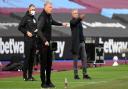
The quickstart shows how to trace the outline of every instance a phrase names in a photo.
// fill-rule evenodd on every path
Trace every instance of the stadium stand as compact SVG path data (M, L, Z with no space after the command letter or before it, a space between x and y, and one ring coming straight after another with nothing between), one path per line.
M11 8L27 8L29 4L33 3L34 4L38 7L36 8L42 8L45 0L0 0L0 7L4 8L2 7ZM67 0L60 0L62 1L58 0L52 0L54 8L69 8L67 9L72 8L76 8L83 9L86 8L82 6L75 3L71 2ZM59 2L61 3L58 3Z
M111 18L113 14L128 14L128 1L126 0L69 0L75 2L81 5L86 7L87 8L93 8L94 10L94 8L100 11L101 15L103 15L107 17Z
M107 17L112 18L113 14L122 14L127 15L128 13L128 9L115 9L111 8L113 9L108 8L107 10L107 8L103 8L101 12L102 15Z
M7 15L4 15L0 14L0 37L11 37L20 36L24 36L20 33L22 32L19 32L17 28L19 22L20 21Z
M84 25L86 30L85 30L84 34L85 32L85 36L92 37L100 37L98 36L105 37L127 37L128 31L125 25L120 22L120 24L118 21L114 20L112 20L99 14L86 14L86 20L84 21L85 23ZM70 28L67 29L69 30L65 30L65 28L61 27L54 27L53 35L56 36L70 36ZM54 13L53 16L56 20L65 22L69 22L69 21L71 17L72 16L68 13ZM3 20L2 21L2 19L6 19L3 21L7 21L6 22L9 20L7 19L9 18L12 22L16 22L15 21L14 19L17 19L17 24L21 18L22 18L25 13L13 13L10 17L8 16L8 18L5 16L4 15L0 15L6 18L1 18L1 19L2 22ZM109 24L113 24L113 26L105 26L107 25L111 25ZM38 18L39 14L37 14L36 18ZM118 23L118 25L120 25L119 27L115 25ZM99 24L100 22L100 26ZM58 31L58 35L57 33ZM59 30L60 29L62 30Z
M42 8L44 3L43 1L45 0L36 0L36 3L35 0L19 0L21 1L17 0L0 0L0 13L7 14L11 13L12 12L22 12L26 11L26 7L27 8L29 4L34 3L38 9L38 11L41 12L39 11L43 10L38 8ZM54 12L61 12L65 13L66 12L70 12L71 10L71 9L75 8L80 9L81 12L88 13L99 13L99 10L94 9L96 8L91 9L91 8L86 9L86 7L84 6L82 6L76 3L72 2L68 0L60 0L62 1L58 0L52 0L53 5L54 9Z
M114 9L119 8L128 8L128 1L126 0L69 0L75 2L81 5L86 6L94 7L99 9L106 8L116 8Z
M112 18L113 19L115 19L125 24L128 24L128 14L114 14Z

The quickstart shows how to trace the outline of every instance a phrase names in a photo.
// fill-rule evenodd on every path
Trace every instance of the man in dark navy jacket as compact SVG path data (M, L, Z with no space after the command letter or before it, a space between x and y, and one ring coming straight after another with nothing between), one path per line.
M82 21L84 19L84 15L80 15L79 17L79 13L77 9L73 10L72 11L72 19L70 21L70 26L72 35L71 39L72 37L72 51L74 63L74 79L80 79L78 75L78 67L77 62L78 64L78 58L80 58L82 62L83 74L83 79L90 79L90 78L87 73L87 56L85 48L85 44L83 32Z
M22 19L20 23L18 28L20 32L21 31L24 35L25 47L25 58L23 68L23 78L25 81L30 80L28 81L33 81L35 80L32 76L33 65L34 61L35 45L35 35L37 32L37 22L35 16L34 18L35 13L35 9L36 9L34 5L32 4L28 6L30 7L29 8L25 15Z
M40 55L41 68L41 72L40 75L42 83L41 86L43 88L53 88L55 87L53 83L52 83L50 78L51 76L52 57L52 51L50 47L51 46L50 43L51 39L52 25L62 26L66 26L66 23L61 23L57 22L53 19L51 14L52 12L52 4L50 2L46 2L44 5L44 8L42 12L39 17L38 22L38 34L40 38L40 45L41 43L40 53L41 57ZM45 73L46 70L46 75Z

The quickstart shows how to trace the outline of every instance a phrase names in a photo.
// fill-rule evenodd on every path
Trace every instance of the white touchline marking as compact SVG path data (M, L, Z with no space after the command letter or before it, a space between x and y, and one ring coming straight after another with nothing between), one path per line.
M105 83L109 81L97 81L85 82L79 82L75 81L77 82L69 82L69 84L70 88L79 87L85 85L96 84L101 83ZM40 89L38 88L0 88L1 89ZM78 84L80 85L75 86L71 86L71 83ZM1 82L5 82L3 83L8 82L17 82L15 81L0 81ZM62 82L54 82L57 83L64 83ZM22 82L23 84L23 81L16 81L18 82ZM40 83L40 81L35 81L38 83ZM34 82L34 83L35 83L36 82ZM56 87L56 89L57 89L57 88Z
M83 85L82 83L76 86L73 86L69 88L79 87L85 85L92 84L105 83L109 81L100 81L98 82L86 82L85 84L85 81Z

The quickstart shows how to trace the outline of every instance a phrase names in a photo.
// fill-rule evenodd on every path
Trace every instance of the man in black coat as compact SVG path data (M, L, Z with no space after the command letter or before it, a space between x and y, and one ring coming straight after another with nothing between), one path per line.
M74 79L80 79L78 75L78 64L77 66L78 62L78 58L80 58L82 62L83 74L83 79L90 79L90 78L87 73L87 56L85 48L84 36L83 33L82 20L84 19L84 15L80 15L80 17L77 9L76 9L72 11L72 18L70 22L70 26L72 35L71 39L72 37L72 51L74 63Z
M54 25L61 26L66 26L66 23L61 23L57 22L53 19L51 14L52 12L52 4L48 2L47 1L44 5L44 9L40 15L38 21L38 34L40 38L40 58L41 68L40 72L41 71L40 75L42 83L41 86L43 88L47 88L51 87L53 88L55 87L54 84L52 84L50 77L51 77L51 73L52 59L52 51L50 47L51 35L52 27L50 26ZM46 70L46 75L45 73Z
M35 13L35 9L36 9L34 5L32 3L29 7L29 8L25 15L22 19L20 23L18 28L20 32L21 31L24 35L25 49L25 58L23 68L23 78L25 81L30 80L28 81L33 81L35 80L32 76L33 65L34 61L35 45L35 35L37 32L37 22L35 16L34 18Z

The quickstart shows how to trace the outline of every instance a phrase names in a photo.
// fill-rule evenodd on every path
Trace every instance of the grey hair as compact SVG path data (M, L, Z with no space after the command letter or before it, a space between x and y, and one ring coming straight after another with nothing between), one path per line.
M49 1L45 1L44 6L44 7L48 4L52 4L52 2L48 0Z
M78 9L72 9L72 13L74 11L78 11Z

